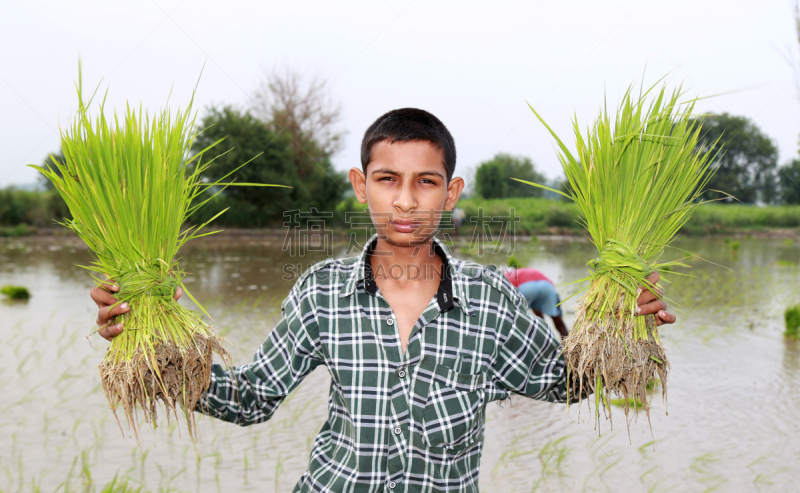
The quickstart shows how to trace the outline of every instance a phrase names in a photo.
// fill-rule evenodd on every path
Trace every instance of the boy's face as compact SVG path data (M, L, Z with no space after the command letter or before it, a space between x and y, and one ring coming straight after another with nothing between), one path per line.
M457 202L464 185L463 179L454 176L448 184L443 160L443 152L426 141L389 142L381 141L372 146L371 159L365 174L361 169L352 168L348 174L359 202L368 204L372 221L377 230L379 237L396 246L405 247L427 243L435 233L444 210L452 210Z

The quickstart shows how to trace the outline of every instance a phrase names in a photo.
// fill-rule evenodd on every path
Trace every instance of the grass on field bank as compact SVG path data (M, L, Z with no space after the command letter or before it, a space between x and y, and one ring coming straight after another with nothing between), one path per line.
M785 314L784 314L786 329L784 333L785 338L789 340L800 340L800 304L786 309Z
M464 210L466 215L461 231L462 235L471 234L478 223L493 232L500 232L502 228L509 226L509 217L511 209L517 220L513 222L513 232L518 235L571 234L582 234L584 230L579 223L580 215L575 205L569 202L540 198L520 198L494 199L469 198L460 200L458 206ZM680 234L691 235L726 234L741 232L755 232L772 229L800 228L800 205L758 206L732 203L734 204L704 204L697 207L693 216L680 230ZM57 193L6 189L0 191L0 237L15 237L36 234L37 228L55 227L55 221L60 221L69 214ZM346 214L363 213L365 207L349 196L340 202L332 213L334 225L346 225ZM275 227L281 228L282 219L276 220Z
M12 300L26 300L30 298L30 293L26 287L10 285L7 285L0 288L0 294L4 295L8 298Z
M459 205L465 212L467 216L462 227L462 232L470 231L478 221L488 224L492 230L499 231L503 218L507 218L511 209L519 220L514 226L514 233L519 234L546 234L556 232L572 234L581 234L584 230L579 223L581 216L574 203L538 198L516 198L487 200L478 198L460 200ZM696 208L694 214L684 226L680 229L680 233L690 235L723 234L783 228L800 228L800 205L770 206L759 206L735 204L702 204Z

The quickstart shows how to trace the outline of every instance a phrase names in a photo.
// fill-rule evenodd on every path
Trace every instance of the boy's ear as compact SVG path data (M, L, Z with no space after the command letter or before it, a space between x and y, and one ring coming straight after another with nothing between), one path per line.
M464 188L465 184L464 180L459 177L453 177L448 184L447 195L445 203L444 210L452 210L458 202L460 195Z
M350 169L348 176L354 191L356 197L359 203L363 204L367 203L366 188L366 178L364 172L360 169L354 167Z

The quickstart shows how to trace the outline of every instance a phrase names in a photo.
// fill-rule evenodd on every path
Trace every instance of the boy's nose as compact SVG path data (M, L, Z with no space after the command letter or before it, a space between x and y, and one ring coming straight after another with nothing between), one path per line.
M398 193L394 201L394 206L399 209L403 212L408 212L417 207L416 198L410 185L406 185L399 188Z

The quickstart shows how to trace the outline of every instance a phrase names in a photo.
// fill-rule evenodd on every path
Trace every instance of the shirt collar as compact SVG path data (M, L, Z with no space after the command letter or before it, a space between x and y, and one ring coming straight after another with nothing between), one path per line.
M436 294L437 301L440 311L447 311L455 306L454 299L458 300L461 307L468 315L472 313L465 298L462 283L460 278L463 274L456 270L453 257L448 249L438 238L434 237L432 243L435 252L443 259L443 276ZM377 291L377 284L374 279L371 264L369 260L377 243L377 234L371 237L357 259L352 272L341 289L339 296L343 297L353 294L359 281L364 281L364 290L373 296Z

